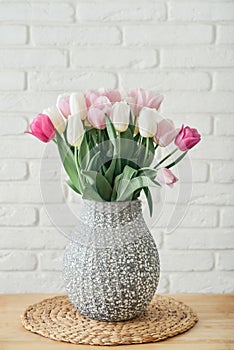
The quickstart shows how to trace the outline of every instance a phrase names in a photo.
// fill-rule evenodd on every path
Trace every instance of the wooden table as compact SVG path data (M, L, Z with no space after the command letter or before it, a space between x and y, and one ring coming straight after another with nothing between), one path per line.
M229 350L234 349L234 295L196 294L178 294L172 296L179 300L184 302L192 307L198 313L199 321L192 329L185 333L166 340L161 342L140 345L104 346L96 346L76 345L53 341L25 330L21 325L20 320L20 316L28 305L35 303L45 298L52 296L47 294L16 294L14 295L0 295L0 350L40 350L44 349L49 350L69 350L73 349L82 350L105 350L120 350L124 349L129 350L222 350Z

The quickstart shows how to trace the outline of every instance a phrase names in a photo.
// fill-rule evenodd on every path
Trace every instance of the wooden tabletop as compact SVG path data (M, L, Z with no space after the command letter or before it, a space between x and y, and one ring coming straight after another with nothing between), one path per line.
M0 295L0 350L57 350L69 350L74 349L81 350L102 349L119 350L123 349L130 350L217 350L234 350L234 294L228 294L224 295L216 294L184 294L170 295L175 298L191 306L197 313L200 321L192 329L185 333L166 340L161 342L140 345L104 346L98 346L76 345L49 340L43 337L25 330L21 325L20 320L20 316L28 305L35 303L41 300L53 296L46 294L17 294L13 295Z

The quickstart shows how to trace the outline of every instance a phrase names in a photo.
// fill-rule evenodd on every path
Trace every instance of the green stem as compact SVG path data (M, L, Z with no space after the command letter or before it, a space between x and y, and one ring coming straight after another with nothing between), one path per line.
M81 174L80 175L80 171L78 163L78 148L76 145L74 148L74 154L75 162L77 173L78 179L80 182L81 188L83 192L84 186Z
M184 158L188 151L186 151L181 155L173 162L166 166L167 170L168 169L173 166L177 164L179 162Z
M121 153L121 139L120 134L119 132L117 138L118 148L117 146L118 150L117 161L117 165L118 173L121 173L121 157L120 159Z
M146 160L148 156L149 143L149 139L147 136L146 141L146 143L145 152L143 164L145 164Z
M165 157L158 163L156 165L154 168L155 169L170 157L179 149L177 148L175 149Z

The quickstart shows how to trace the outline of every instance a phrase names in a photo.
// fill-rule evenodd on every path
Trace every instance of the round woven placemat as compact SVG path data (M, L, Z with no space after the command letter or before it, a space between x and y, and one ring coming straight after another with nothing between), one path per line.
M59 296L47 299L28 307L22 316L22 324L28 330L54 340L68 342L78 344L103 345L113 345L156 342L171 337L184 332L193 327L198 320L197 316L189 306L170 297L155 295L152 301L146 310L138 317L129 321L113 322L103 322L90 319L80 314L71 303L67 296Z

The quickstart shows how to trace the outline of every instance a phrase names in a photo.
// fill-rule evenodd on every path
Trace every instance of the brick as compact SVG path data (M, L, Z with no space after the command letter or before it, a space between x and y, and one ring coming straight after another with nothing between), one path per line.
M234 225L234 207L227 207L221 211L221 226L224 227L233 227Z
M59 204L47 204L46 207L43 207L40 212L40 225L43 227L49 227L53 226L57 227L57 229L61 230L66 236L67 234L69 226L70 227L74 228L77 224L78 226L79 218L80 204L74 204L64 203L63 205Z
M0 270L3 271L28 271L36 269L37 263L36 255L29 252L8 251L0 251Z
M31 160L29 164L29 170L30 174L29 181L31 180L34 183L38 183L41 181L39 180L48 181L57 181L61 180L64 176L63 166L60 160L61 159L56 160L50 159L43 159L39 160Z
M165 276L163 272L160 272L160 276L159 283L157 289L157 293L169 293L169 284L168 277L166 274Z
M186 125L188 125L194 128L197 128L202 136L211 134L213 130L213 119L211 116L204 113L200 114L196 114L191 112L192 113L183 113L183 117L182 118L181 113L176 114L172 113L170 113L169 118L172 119L177 127L181 127L182 123ZM165 97L165 101L166 103L166 99Z
M222 25L217 27L217 42L220 44L234 44L234 26L232 25Z
M101 45L112 44L121 44L121 34L120 30L116 27L98 26L70 26L37 26L32 27L32 40L35 45L54 45L58 46L63 45L73 46L88 45L98 45L98 47Z
M15 49L2 49L0 59L0 68L9 68L22 69L29 68L33 69L42 68L66 67L67 65L67 55L66 51L57 49L36 49L34 48L30 49L26 49L19 48L21 49L17 49L17 55Z
M54 182L55 183L49 182L51 183L45 183L38 185L33 184L33 185L21 183L9 184L0 184L0 191L1 195L0 199L0 203L44 203L42 202L50 203L63 203L64 199L63 193L61 189L61 184Z
M226 252L221 252L217 253L217 266L218 270L234 270L234 258L233 260L234 253L233 251L230 251Z
M134 25L124 26L124 43L129 46L134 45L168 45L201 44L203 43L208 44L212 42L213 35L211 26L207 25L199 24L201 25L185 24L172 25L166 24L158 24L153 25Z
M1 160L0 167L0 181L22 180L26 179L26 178L28 174L28 168L26 163L22 161L5 160Z
M209 74L204 72L173 71L146 70L142 72L136 71L131 71L120 73L121 85L127 89L134 88L137 86L141 86L142 88L155 90L160 91L168 91L173 90L180 91L178 90L187 91L185 90L191 91L195 90L200 91L209 90L211 86L211 80Z
M234 171L233 173L234 166L234 162L225 162L219 161L221 162L212 162L211 165L211 178L214 182L219 183L234 183Z
M179 228L172 233L168 235L164 235L165 245L167 249L177 249L182 250L180 249L198 250L196 249L203 250L211 249L209 250L218 249L234 249L234 235L232 229L213 228L211 229L207 228L203 228L200 230L193 228L185 229Z
M22 135L27 128L27 123L25 119L18 117L8 117L6 114L5 118L0 117L0 126L1 124L0 131L0 136L7 136L11 135L13 136L18 135Z
M60 71L52 71L50 72L35 72L29 73L29 85L32 90L48 91L53 90L62 91L60 90L66 91L64 90L70 91L79 89L83 90L90 89L95 89L99 88L105 84L105 88L113 88L117 86L117 79L115 74L108 72L93 72L91 71L87 72L81 71L68 71L64 72Z
M155 21L160 20L164 20L166 17L166 12L165 5L159 2L152 3L152 1L142 2L138 0L134 2L134 7L131 2L126 2L122 1L116 2L108 2L108 7L104 1L103 3L97 2L79 2L77 9L77 17L79 21L130 21L140 20L141 21L153 20Z
M0 226L29 226L34 225L37 221L37 214L35 208L29 207L25 207L21 205L20 207L16 206L2 205L0 207Z
M162 67L184 67L188 68L205 67L234 67L234 49L231 47L215 47L210 46L201 48L196 47L188 48L166 48L162 49Z
M234 135L234 116L232 115L228 116L221 116L215 117L215 134L217 135L221 135L225 136ZM225 117L225 121L224 119Z
M222 273L214 271L210 271L205 274L201 272L195 272L171 273L170 276L171 291L174 293L234 293L234 278L232 272L222 272Z
M24 161L24 159L33 158L41 158L41 157L46 146L37 140L32 136L31 137L27 139L25 135L25 139L21 143L18 142L17 147L12 147L12 140L1 140L0 147L0 158L7 158L11 159L18 158L16 159L22 158Z
M63 265L63 252L59 251L60 252L52 251L42 251L44 252L39 253L39 265L41 270L48 271L62 271Z
M0 91L5 91L24 90L25 86L25 75L23 72L3 71L4 72L0 72Z
M234 91L234 83L233 85L234 77L234 71L230 70L226 71L228 72L215 72L214 77L214 85L216 90L229 91Z
M25 26L9 25L1 25L0 28L0 44L3 45L4 45L25 44L27 40L27 33L26 28ZM1 3L0 6L1 8Z
M72 66L78 67L97 68L130 68L128 67L137 68L141 68L152 67L157 64L157 58L156 51L152 49L148 48L144 50L125 48L108 47L108 49L104 48L100 48L97 50L93 48L85 48L81 50L78 48L71 50L71 60Z
M171 2L169 5L169 20L188 21L209 21L234 20L234 5L232 2L228 2L220 1L211 3L206 1L202 2L194 1L196 2Z
M47 21L52 22L58 21L67 22L72 22L73 18L74 11L71 5L64 3L56 3L58 2L52 3L51 1L45 2L36 2L31 3L25 2L18 2L14 3L8 2L0 3L0 21L20 21L32 23L38 21L43 23Z
M0 249L15 249L19 250L30 249L42 249L40 250L48 249L52 249L63 250L67 243L67 239L64 232L60 232L54 228L42 228L36 227L32 228L22 227L24 228L16 227L10 228L0 228ZM70 233L71 228L66 230Z
M165 99L162 105L162 111L166 113L179 113L177 112L186 113L188 112L193 113L211 113L224 113L233 112L234 106L233 93L227 92L173 92L166 92L165 95Z
M163 251L160 255L161 268L163 272L164 271L207 271L213 269L214 261L213 254L209 252L183 252Z
M234 159L234 150L232 147L233 142L233 138L229 137L224 138L222 137L214 137L210 136L210 137L207 136L206 138L202 138L202 144L196 146L191 152L191 158L194 159L218 160L230 160ZM225 149L225 152L222 150Z
M63 281L61 272L38 272L33 271L29 272L0 272L0 278L1 282L0 289L0 293L64 293Z

